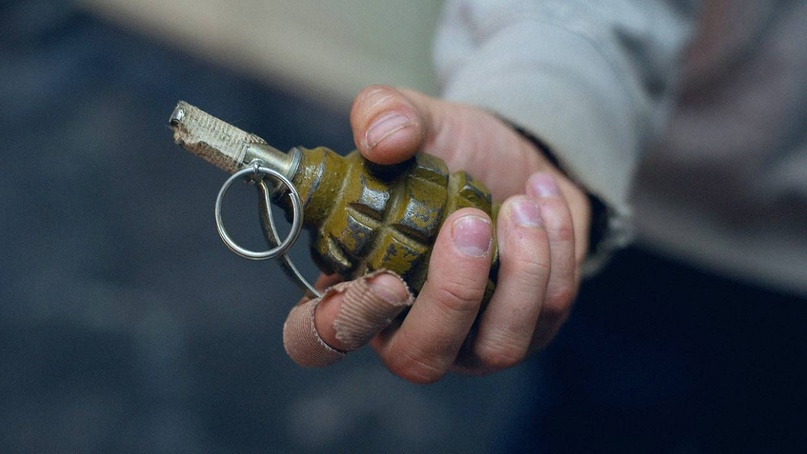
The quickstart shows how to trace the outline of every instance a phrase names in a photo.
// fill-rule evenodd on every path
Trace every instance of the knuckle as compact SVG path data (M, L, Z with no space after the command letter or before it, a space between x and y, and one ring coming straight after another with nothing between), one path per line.
M511 341L496 340L498 341L481 341L475 349L475 354L481 367L487 370L500 370L512 367L522 362L526 356L528 347L527 343L510 340Z
M568 312L577 296L579 288L572 275L567 278L563 278L553 279L547 289L544 299L541 312L541 316L558 314L557 315L562 316Z
M534 254L520 254L514 257L509 257L501 256L501 268L499 272L501 277L506 272L506 282L500 278L500 285L508 285L515 289L519 289L520 295L527 298L534 298L536 294L543 294L547 282L552 271L552 265L550 261L548 253L536 253Z
M529 255L525 256L513 257L512 262L513 270L516 272L518 277L529 283L539 282L542 279L549 275L551 268L548 257L540 257L537 255Z
M520 235L511 235L506 240L506 247L502 248L499 253L502 264L507 266L514 271L525 276L525 278L539 278L547 274L550 269L550 246L548 234L545 230L541 229L521 233Z
M564 286L555 290L546 296L544 304L544 312L555 311L560 313L565 312L565 310L576 297L576 290L570 286Z
M394 355L387 359L386 364L388 369L394 374L410 382L420 384L429 384L439 381L446 374L447 369L431 363L403 350L400 354Z
M559 325L565 318L571 305L573 294L568 294L566 295L556 296L546 299L542 308L539 319L542 325Z
M464 314L477 311L484 291L485 290L477 285L466 284L455 282L445 282L440 287L436 295L437 302L445 308L447 312L460 314Z

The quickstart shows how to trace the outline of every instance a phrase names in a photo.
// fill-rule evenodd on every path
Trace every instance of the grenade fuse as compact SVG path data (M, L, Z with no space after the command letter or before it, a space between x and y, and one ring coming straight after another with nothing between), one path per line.
M260 137L247 133L184 102L179 102L171 118L175 143L226 171L235 173L251 167L266 169L285 178L294 188L285 188L285 183L277 186L282 189L271 196L272 202L281 207L289 219L302 215L302 227L311 232L311 252L313 260L323 272L351 279L379 269L386 269L401 275L416 294L425 282L431 248L440 227L450 213L464 207L475 207L483 210L494 219L498 207L492 205L490 193L485 186L463 171L450 173L441 159L420 152L410 160L396 165L384 166L373 164L354 151L343 157L324 147L309 149L299 147L285 153L270 146ZM494 240L491 271L485 299L489 298L493 291L498 262ZM302 205L302 213L297 213L286 192L293 190ZM268 243L275 245L279 241L265 228Z

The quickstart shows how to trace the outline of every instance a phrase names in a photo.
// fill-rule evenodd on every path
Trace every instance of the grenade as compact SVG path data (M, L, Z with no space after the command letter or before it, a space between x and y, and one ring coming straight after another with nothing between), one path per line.
M379 269L386 269L401 275L416 295L426 280L430 252L438 230L448 215L462 207L477 207L495 218L499 206L492 205L490 191L466 172L449 172L444 162L436 157L421 153L400 164L384 166L370 163L355 150L344 157L324 147L309 149L298 147L286 154L270 146L260 137L247 133L184 102L179 102L170 119L176 143L220 168L234 174L250 175L250 168L272 175L282 182L266 193L271 202L282 208L293 226L296 216L302 216L301 226L311 233L311 256L321 271L351 279ZM490 275L484 300L488 300L494 289L498 262L494 240ZM263 223L269 245L277 245L280 241L272 234L271 213L263 213L262 218L270 217ZM226 184L220 193L218 203L226 190ZM290 190L294 197L287 197Z

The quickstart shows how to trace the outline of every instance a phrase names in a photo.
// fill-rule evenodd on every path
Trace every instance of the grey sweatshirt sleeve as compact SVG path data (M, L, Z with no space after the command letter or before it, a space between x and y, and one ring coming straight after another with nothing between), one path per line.
M609 229L604 246L613 247L626 242L630 231L628 199L632 178L642 151L664 125L684 48L693 32L697 8L694 1L628 0L585 1L581 0L448 0L435 42L435 63L445 99L476 105L494 112L535 135L550 147L567 173L606 204L609 214Z

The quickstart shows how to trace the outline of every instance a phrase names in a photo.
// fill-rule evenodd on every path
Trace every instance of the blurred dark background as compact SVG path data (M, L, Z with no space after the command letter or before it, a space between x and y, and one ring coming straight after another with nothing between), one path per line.
M173 145L167 120L176 102L182 98L248 131L260 134L278 148L324 145L345 152L353 148L346 111L334 111L229 70L189 56L163 44L90 16L67 1L0 1L0 148L3 158L0 197L0 452L438 452L488 452L512 424L521 394L516 384L532 373L527 367L480 379L450 377L435 386L411 386L388 373L367 350L328 370L301 370L285 357L281 340L281 324L300 293L272 263L241 260L224 247L215 232L212 213L214 197L226 174ZM243 217L229 216L235 230L249 230L257 218L251 200Z

